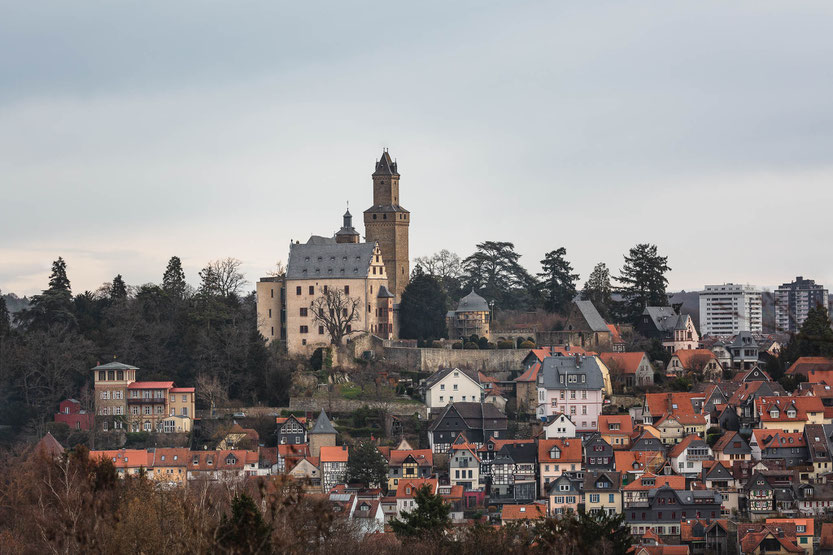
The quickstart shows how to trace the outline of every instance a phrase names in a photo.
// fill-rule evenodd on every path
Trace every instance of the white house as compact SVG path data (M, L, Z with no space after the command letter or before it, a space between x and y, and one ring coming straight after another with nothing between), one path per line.
M461 485L466 491L480 489L480 465L481 461L476 452L476 447L470 443L452 445L452 449L449 464L449 474L451 486Z
M691 434L672 447L668 454L673 470L679 474L688 477L699 477L702 473L702 461L707 460L713 460L713 452L706 442L696 434Z
M472 370L455 368L447 368L438 371L425 380L423 387L426 405L429 415L432 409L443 408L455 402L482 402L484 398L484 389L477 372Z
M546 439L563 438L576 438L576 426L567 415L561 413L549 416L547 421L543 426Z

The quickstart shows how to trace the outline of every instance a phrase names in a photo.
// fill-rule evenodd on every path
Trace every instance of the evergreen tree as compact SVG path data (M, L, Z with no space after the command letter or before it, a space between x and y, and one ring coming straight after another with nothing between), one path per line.
M120 301L126 299L128 295L127 287L120 273L114 277L114 278L109 288L108 295L111 300L116 301Z
M270 526L266 523L252 498L244 493L234 497L232 501L231 515L223 515L216 533L218 544L228 552L237 554L270 553L270 539L271 531Z
M8 336L10 332L10 315L7 306L5 298L2 294L2 291L0 291L0 338L3 337Z
M44 330L55 324L65 325L72 329L78 325L75 316L70 284L66 271L66 264L61 256L53 263L49 281L49 288L43 291L41 295L33 296L29 308L21 313L20 321L28 328Z
M639 244L629 250L629 254L624 256L625 262L618 279L622 286L620 290L622 297L622 317L635 323L647 306L667 306L668 302L666 291L668 281L664 274L671 270L667 263L667 257L663 257L658 254L657 245L645 244Z
M808 311L808 314L798 333L792 336L781 355L789 365L801 356L818 356L829 357L833 356L833 331L827 308L822 305L818 305Z
M419 264L414 269L410 282L402 294L400 306L400 337L404 339L420 339L429 340L447 337L447 330L445 317L447 310L447 298L440 284L436 278L423 272Z
M169 261L163 276L162 289L169 295L174 298L180 299L185 296L186 288L185 275L182 266L180 258L174 255Z
M401 539L408 539L439 540L451 525L450 514L450 506L446 504L440 495L432 493L430 487L426 484L416 490L415 495L416 506L412 511L404 513L401 518L395 518L390 522L392 530Z
M513 242L486 241L477 245L477 251L462 262L465 273L465 290L477 289L488 299L494 300L500 309L534 308L537 303L537 282L519 263L520 255L515 252Z
M363 441L350 452L347 467L346 479L348 483L360 483L368 487L384 487L387 481L388 464L385 458L371 441Z
M582 293L582 299L591 301L603 317L609 317L612 305L612 288L610 278L610 273L605 263L598 263L594 268L584 286Z
M544 297L543 307L549 312L557 312L564 313L573 299L576 295L576 283L579 278L579 274L572 274L573 268L565 258L566 249L562 247L547 253L541 263L543 271L537 275L541 278L541 287Z

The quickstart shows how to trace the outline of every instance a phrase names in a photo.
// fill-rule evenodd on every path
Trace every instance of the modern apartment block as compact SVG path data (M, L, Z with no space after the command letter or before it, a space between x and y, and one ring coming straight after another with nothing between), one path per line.
M754 333L762 333L762 294L760 289L754 286L728 283L721 285L707 285L700 295L700 328L701 336L708 335L735 335L743 331Z
M807 317L809 310L820 304L828 309L828 290L821 285L816 283L812 280L806 279L798 275L793 282L783 284L775 290L775 312L776 330L780 332L797 332Z

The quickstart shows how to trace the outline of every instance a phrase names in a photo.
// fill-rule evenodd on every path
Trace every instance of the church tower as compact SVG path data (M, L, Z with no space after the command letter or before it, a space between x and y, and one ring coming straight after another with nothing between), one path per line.
M411 214L399 204L399 183L400 175L397 170L397 163L392 160L386 148L381 157L376 163L375 170L372 175L373 185L373 205L364 212L366 242L378 241L388 277L389 289L394 295L396 303L401 300L401 295L409 281L409 256L408 233Z

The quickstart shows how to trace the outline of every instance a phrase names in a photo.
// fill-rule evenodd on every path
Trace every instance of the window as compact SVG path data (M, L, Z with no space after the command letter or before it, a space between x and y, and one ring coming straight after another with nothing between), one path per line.
M324 333L324 327L323 325L319 325L318 330L319 335L323 335Z
M304 325L300 326L300 332L301 334L305 334L308 333L308 326Z
M599 501L599 494L591 494L590 497L590 502L593 503L598 503Z
M314 295L314 286L309 286L308 290L310 295Z
M302 294L302 290L301 286L297 286L296 289L296 295L300 295Z
M303 307L299 310L301 318L302 317L307 317L308 315L308 308L304 307Z
M344 293L349 295L350 292L349 285L345 285L344 288Z

